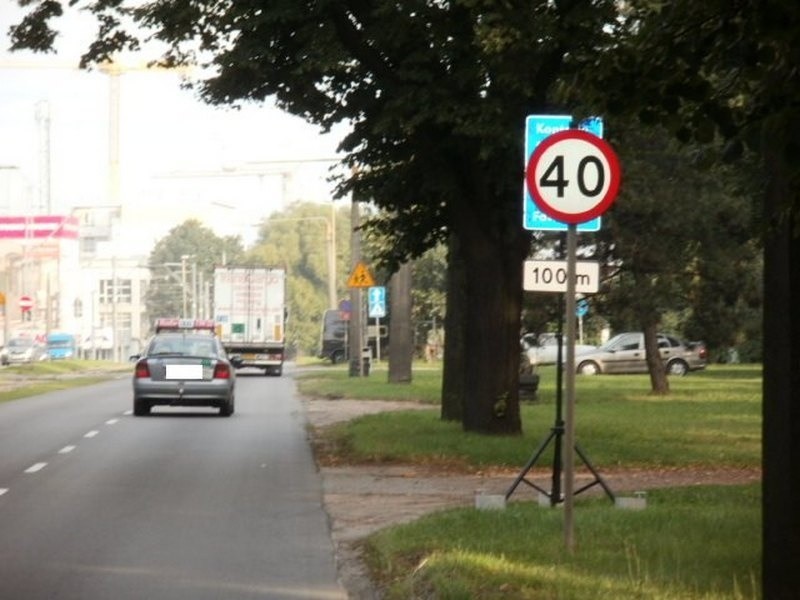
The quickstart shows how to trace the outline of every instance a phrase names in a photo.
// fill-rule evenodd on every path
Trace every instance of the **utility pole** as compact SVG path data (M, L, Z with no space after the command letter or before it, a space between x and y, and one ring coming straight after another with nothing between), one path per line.
M350 291L351 313L349 324L349 351L350 363L349 372L350 376L364 377L362 353L363 345L362 292L361 288L352 287ZM361 236L359 228L360 222L360 212L357 200L353 197L351 205L351 225L352 229L351 238L351 271L361 262Z

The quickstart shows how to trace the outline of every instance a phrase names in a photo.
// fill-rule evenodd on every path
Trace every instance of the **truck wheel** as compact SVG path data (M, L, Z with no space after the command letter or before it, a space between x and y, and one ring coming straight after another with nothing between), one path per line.
M335 350L331 355L331 362L335 365L341 363L344 359L344 351L342 350Z

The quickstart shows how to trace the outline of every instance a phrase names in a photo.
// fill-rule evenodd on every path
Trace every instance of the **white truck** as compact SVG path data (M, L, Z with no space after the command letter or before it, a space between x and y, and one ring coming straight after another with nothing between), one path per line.
M241 367L252 367L264 369L265 373L278 376L282 374L285 352L285 329L287 316L286 295L286 270L282 268L239 266L221 266L214 269L214 318L217 335L229 355L241 357Z

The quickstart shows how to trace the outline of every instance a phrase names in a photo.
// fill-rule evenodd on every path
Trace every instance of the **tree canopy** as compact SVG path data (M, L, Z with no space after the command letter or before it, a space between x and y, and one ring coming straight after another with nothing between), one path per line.
M201 315L204 306L209 309L208 295L204 291L203 281L209 284L213 281L214 266L227 262L236 262L244 255L241 240L237 237L219 237L210 229L195 219L190 219L171 229L167 235L156 243L148 259L148 265L151 271L151 283L147 290L146 305L150 318Z

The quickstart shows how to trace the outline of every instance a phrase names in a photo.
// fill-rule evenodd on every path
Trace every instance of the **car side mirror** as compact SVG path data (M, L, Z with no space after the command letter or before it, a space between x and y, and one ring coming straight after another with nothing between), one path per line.
M140 354L132 354L134 355L130 355L128 359L130 363L131 362L135 362L138 361L141 356Z
M229 357L229 359L232 365L236 368L240 368L243 364L243 360L241 356L239 355L233 355Z

